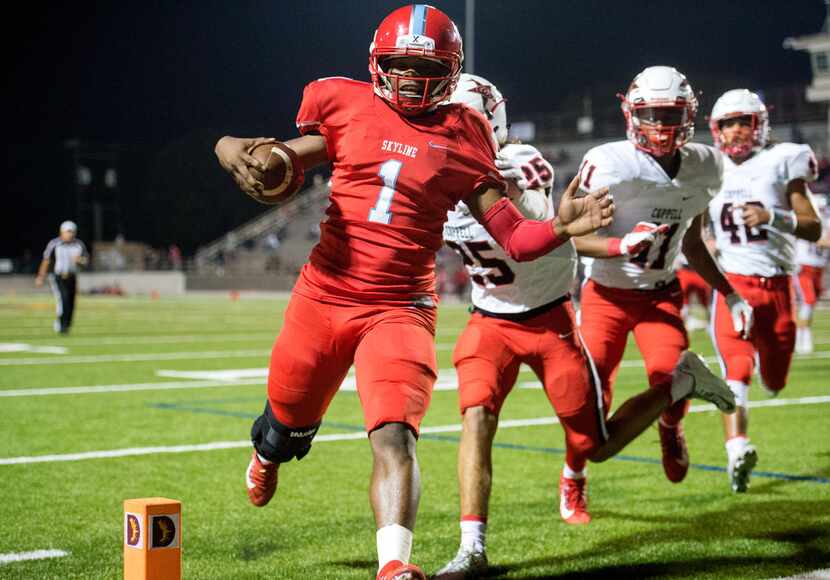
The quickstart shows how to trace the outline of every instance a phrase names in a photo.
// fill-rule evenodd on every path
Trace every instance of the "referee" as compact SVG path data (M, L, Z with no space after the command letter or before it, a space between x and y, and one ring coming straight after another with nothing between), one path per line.
M83 241L76 239L77 227L73 221L64 221L60 226L59 236L51 240L45 249L35 282L36 286L41 287L48 272L50 285L57 301L56 311L57 317L54 323L54 330L64 334L68 333L72 322L77 286L77 275L79 267L88 263L88 253Z

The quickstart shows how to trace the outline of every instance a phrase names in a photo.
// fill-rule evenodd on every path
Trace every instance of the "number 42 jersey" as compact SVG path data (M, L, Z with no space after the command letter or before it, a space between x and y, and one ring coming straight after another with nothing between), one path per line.
M768 226L749 228L741 220L743 205L756 205L771 211L775 208L790 210L790 202L787 196L787 188L790 181L797 179L812 181L816 179L817 167L813 153L809 146L789 143L781 143L764 149L740 164L735 164L727 156L724 160L724 180L722 189L710 204L709 212L715 234L720 266L727 272L742 275L770 277L790 274L793 270L794 258L794 236Z
M475 308L496 315L521 315L548 304L568 294L575 275L576 254L571 240L532 262L517 262L511 259L470 213L463 201L448 213L443 235L445 243L460 255L471 278L472 290L472 302ZM552 185L552 173L535 173L533 167L545 167L540 152L528 145L508 144L498 153L502 157L512 159L516 165L522 166L530 183L546 188ZM552 219L555 214L551 199L543 189L528 189L513 202L521 213L529 219L542 220Z
M597 231L600 236L620 238L634 229L637 223L642 221L669 225L668 233L657 237L652 246L638 255L593 260L589 278L602 285L613 288L642 290L660 288L675 279L675 260L680 252L682 240L693 219L706 210L709 202L720 188L722 168L722 155L718 150L706 145L690 143L680 148L681 162L677 175L672 179L650 155L637 149L629 140L600 145L587 152L580 167L580 183L583 190L592 192L608 186L616 207L613 224Z

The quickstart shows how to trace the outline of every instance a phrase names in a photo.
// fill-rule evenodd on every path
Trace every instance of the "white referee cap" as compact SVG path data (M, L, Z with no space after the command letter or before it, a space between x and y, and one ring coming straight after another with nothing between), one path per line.
M61 232L66 231L70 231L77 232L77 225L72 221L67 220L67 221L62 222L60 226L60 230Z

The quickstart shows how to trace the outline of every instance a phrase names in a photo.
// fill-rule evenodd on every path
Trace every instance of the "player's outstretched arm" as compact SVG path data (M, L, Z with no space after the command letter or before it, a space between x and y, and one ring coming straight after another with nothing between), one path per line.
M574 195L578 187L578 180L573 180L562 198L568 200L565 204L565 215L559 215L551 221L537 221L524 218L508 198L495 188L481 188L469 196L465 201L473 215L515 261L529 261L546 254L565 242L572 237L591 232L602 226L610 224L613 218L614 206L607 190L601 190L577 199Z
M609 193L608 188L604 187L589 193L580 191L580 183L579 174L572 179L561 198L556 219L569 236L574 237L590 234L612 223L614 211L613 197Z
M263 185L250 172L250 168L254 168L260 171L264 170L262 163L249 154L250 150L259 144L276 142L276 139L263 137L255 138L240 138L229 136L225 136L218 141L215 147L215 153L221 166L231 175L242 191L255 197L263 191ZM283 143L296 152L304 169L310 169L328 162L328 155L325 138L320 135L305 135Z
M753 319L752 307L747 304L734 289L726 278L711 254L702 236L703 218L704 214L700 214L694 218L693 222L684 236L682 244L682 251L688 261L691 268L698 272L709 285L724 295L732 317L734 329L746 339L749 335Z
M612 258L620 256L634 256L646 250L656 241L658 236L666 234L669 228L667 224L658 225L650 222L638 222L632 231L619 238L601 236L594 234L584 236L574 239L575 248L580 255L597 258Z

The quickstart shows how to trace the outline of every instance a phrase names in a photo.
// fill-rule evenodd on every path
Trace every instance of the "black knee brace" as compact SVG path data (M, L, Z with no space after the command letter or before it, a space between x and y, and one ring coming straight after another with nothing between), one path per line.
M294 458L301 459L309 452L312 440L320 427L320 421L309 427L291 428L280 423L272 413L270 404L266 402L264 413L254 421L251 431L251 438L254 446L260 456L272 462L281 463L287 462Z

